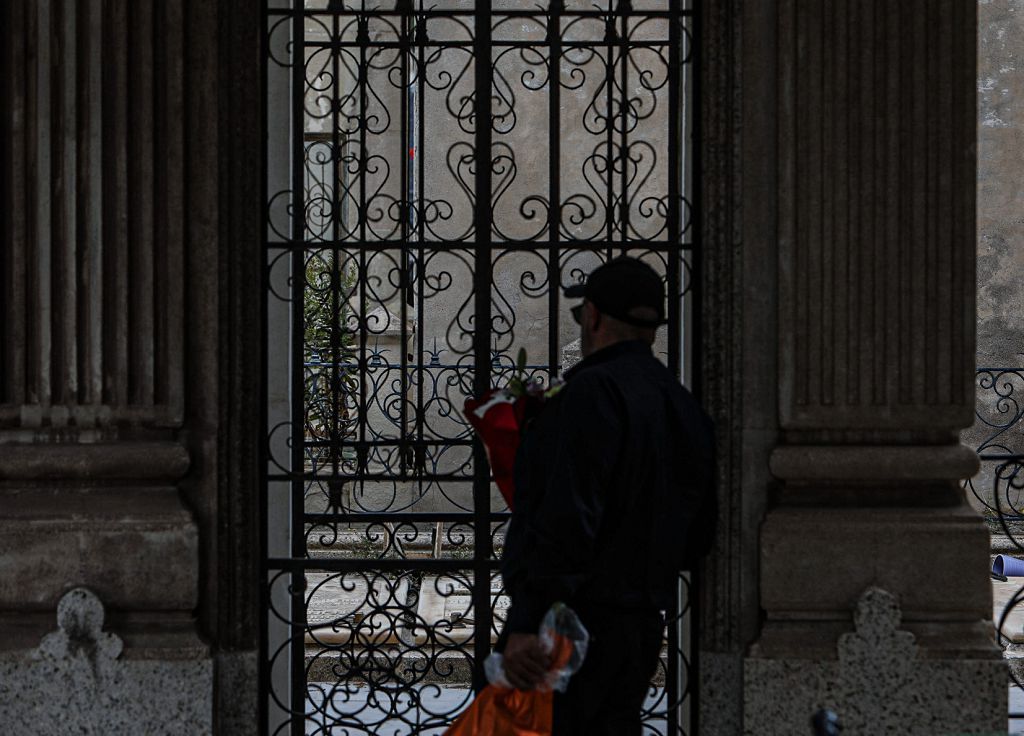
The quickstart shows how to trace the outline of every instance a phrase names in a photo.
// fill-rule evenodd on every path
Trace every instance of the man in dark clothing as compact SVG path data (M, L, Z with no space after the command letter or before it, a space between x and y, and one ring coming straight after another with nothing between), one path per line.
M531 689L541 682L548 663L536 635L542 616L555 601L563 601L578 613L592 638L582 669L571 679L568 691L555 697L554 736L641 734L640 709L658 662L666 611L677 595L677 571L691 566L710 548L717 512L713 488L714 449L711 423L692 396L651 352L657 327L664 323L664 288L655 271L636 259L620 258L596 269L585 284L565 291L569 298L585 298L572 312L581 326L583 360L566 374L567 384L526 429L515 462L515 507L505 543L502 571L511 602L503 638L506 675L515 687Z

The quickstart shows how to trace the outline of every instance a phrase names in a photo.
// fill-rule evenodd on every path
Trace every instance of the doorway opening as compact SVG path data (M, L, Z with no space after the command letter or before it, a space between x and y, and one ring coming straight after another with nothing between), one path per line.
M665 277L670 319L655 350L687 385L698 385L691 346L698 344L700 263L696 87L699 12L685 1L531 2L268 0L265 7L265 199L266 441L261 686L264 733L443 733L481 687L481 665L500 633L507 604L498 569L509 512L490 476L485 456L461 413L464 398L507 382L523 347L529 377L549 381L580 359L577 330L561 292L603 262L624 253L644 259ZM647 733L693 734L696 715L695 582L684 573L644 715Z

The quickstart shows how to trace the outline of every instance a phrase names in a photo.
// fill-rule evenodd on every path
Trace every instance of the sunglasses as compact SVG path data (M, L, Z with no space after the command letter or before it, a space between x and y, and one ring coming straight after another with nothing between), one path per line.
M582 314L584 305L585 304L581 303L571 308L571 313L574 320L577 324L581 324Z

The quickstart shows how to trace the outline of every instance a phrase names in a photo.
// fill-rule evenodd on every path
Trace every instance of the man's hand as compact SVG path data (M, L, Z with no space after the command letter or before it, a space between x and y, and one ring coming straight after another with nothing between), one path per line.
M550 657L544 653L538 635L511 633L508 639L503 653L505 673L510 683L516 688L522 690L532 690L543 681L550 663Z

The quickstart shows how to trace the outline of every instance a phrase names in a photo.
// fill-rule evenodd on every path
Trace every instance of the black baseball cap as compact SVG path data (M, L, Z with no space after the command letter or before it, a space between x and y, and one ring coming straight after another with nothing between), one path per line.
M665 324L665 290L661 277L645 262L626 256L620 256L596 268L589 276L585 283L573 285L565 289L564 293L567 298L583 298L594 304L600 312L631 325L641 327L655 327ZM638 307L650 308L658 315L656 320L641 319L630 315L629 311Z

